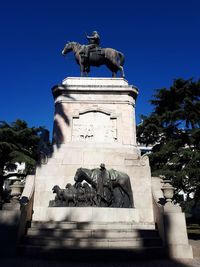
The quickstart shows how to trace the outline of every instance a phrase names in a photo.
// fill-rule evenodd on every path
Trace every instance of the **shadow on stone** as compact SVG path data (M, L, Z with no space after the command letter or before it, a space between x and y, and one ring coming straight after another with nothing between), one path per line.
M66 111L64 110L64 106L62 103L56 104L55 102L54 126L53 129L53 143L57 146L55 147L60 148L61 144L65 141L64 139L63 130L61 125L61 121L63 121L63 123L69 126L70 125L70 121L68 116L66 115ZM64 94L66 98L70 98L72 100L76 100L68 94L66 89L64 85L59 85L61 86L55 86L52 88L52 92L55 100L64 90Z
M0 213L0 240L1 246L0 253L0 257L15 255L16 255L16 249L18 242L18 231L20 216L20 210L1 210Z

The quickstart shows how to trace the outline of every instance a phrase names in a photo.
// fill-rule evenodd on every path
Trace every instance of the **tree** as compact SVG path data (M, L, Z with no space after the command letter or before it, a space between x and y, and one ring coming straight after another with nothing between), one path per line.
M194 199L197 204L200 197L200 81L193 81L193 79L186 80L182 79L177 79L169 89L164 88L156 90L152 100L150 101L154 108L153 112L148 117L142 116L143 122L137 128L137 140L147 146L151 144L153 147L150 156L150 162L152 173L152 175L164 175L168 178L172 179L172 182L176 189L176 193L182 190L189 195L192 191L194 194Z
M3 199L3 185L4 181L7 177L5 175L4 170L9 167L13 165L17 162L22 163L20 162L25 162L26 166L26 171L25 169L26 174L31 173L35 165L38 158L39 152L39 144L41 144L39 135L44 128L43 127L35 128L36 127L29 128L26 122L18 119L14 122L10 124L4 121L0 121L0 203Z

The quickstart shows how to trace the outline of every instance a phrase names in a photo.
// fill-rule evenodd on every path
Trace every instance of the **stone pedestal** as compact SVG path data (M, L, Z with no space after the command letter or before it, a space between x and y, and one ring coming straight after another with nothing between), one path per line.
M166 186L166 180L163 187L163 181L161 177L152 177L152 187L153 199L154 219L161 238L163 242L163 246L165 247L166 255L171 258L193 258L193 254L192 249L188 242L187 231L186 226L185 215L182 211L181 208L170 201L165 202L164 195L168 200L173 197L173 194L169 193L169 191L163 195L163 189L171 190L174 187L170 186L169 179Z
M134 204L135 210L137 214L137 221L146 222L153 222L153 215L151 185L151 177L148 157L141 157L136 142L135 109L135 102L138 92L137 88L128 84L127 80L120 78L66 78L61 85L55 86L52 89L55 102L54 128L53 132L54 148L53 156L49 159L48 163L37 169L35 186L34 209L33 220L41 221L44 220L51 220L48 217L49 201L55 198L52 192L53 186L57 184L63 189L67 183L74 183L73 179L77 169L81 167L90 168L97 168L101 163L105 163L107 169L113 168L113 169L127 173L130 177L133 194Z
M100 207L102 208L96 207L66 207L68 208L63 207L60 207L56 208L48 208L47 215L47 220L55 221L82 222L110 222L114 223L121 222L126 222L139 223L138 212L134 207L134 209L126 208L109 208Z
M165 240L165 244L168 250L169 256L173 258L193 258L193 254L192 249L188 242L187 230L186 226L185 215L186 214L182 213L181 208L170 203L166 203L169 205L165 205L163 210L164 212L164 218Z
M65 144L80 143L88 145L88 143L93 144L102 144L114 146L116 145L131 146L136 146L135 117L135 102L138 92L137 88L128 85L127 81L119 78L115 79L107 78L66 78L61 86L56 86L52 89L55 101L54 133L53 135L54 141L57 145L65 143Z

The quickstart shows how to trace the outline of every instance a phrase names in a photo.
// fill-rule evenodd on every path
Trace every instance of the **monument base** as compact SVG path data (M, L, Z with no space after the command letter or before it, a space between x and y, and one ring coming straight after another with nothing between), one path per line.
M48 163L37 169L36 174L33 220L45 221L47 217L49 202L55 198L52 189L56 184L61 188L65 188L67 183L73 184L76 171L79 167L90 169L99 168L100 164L104 163L107 170L112 169L123 172L129 176L132 190L134 206L137 211L137 219L141 222L153 222L153 214L151 184L151 176L149 162L147 156L141 157L136 142L135 111L135 102L138 92L137 88L129 84L125 79L119 78L89 78L69 77L63 81L62 85L54 86L52 90L55 101L54 130L53 132L54 144L54 151L52 157L48 159ZM133 217L129 217L131 222L135 217L133 213ZM119 212L118 207L116 212Z
M192 257L192 251L188 241L184 216L180 210L170 209L159 204L161 199L163 199L162 184L159 178L152 179L147 155L141 156L136 141L135 110L135 102L138 92L137 88L129 85L126 80L117 78L66 78L61 85L56 86L52 89L55 103L54 130L53 134L54 142L54 150L53 154L46 164L37 168L35 179L35 186L31 190L34 194L33 213L31 227L28 231L28 245L32 252L34 246L42 250L47 249L49 255L54 248L59 249L83 249L121 249L149 251L154 251L155 255L164 250L169 257ZM75 207L49 207L49 202L56 198L51 189L57 184L61 189L61 195L57 194L58 200L64 201L62 191L68 183L74 184L74 178L78 168L93 169L99 168L101 163L105 164L107 170L113 169L119 172L124 172L130 179L131 189L133 197L134 208ZM83 176L91 187L91 175ZM101 185L106 187L106 183L102 179ZM29 214L32 214L32 206L30 205ZM94 189L97 184L93 183Z
M46 209L40 209L40 213L42 214L43 221L60 221L58 222L64 221L71 222L69 221L84 222L130 222L134 223L134 222L138 223L139 221L139 217L138 210L136 209L123 208L119 208L87 207L50 207ZM36 216L35 219L37 221L41 221L41 217L39 213L37 218Z

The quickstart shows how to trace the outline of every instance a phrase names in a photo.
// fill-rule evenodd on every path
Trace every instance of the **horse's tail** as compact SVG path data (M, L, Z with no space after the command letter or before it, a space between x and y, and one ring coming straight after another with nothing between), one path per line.
M117 51L119 56L120 64L120 66L123 66L125 61L125 57L124 54L118 51Z

